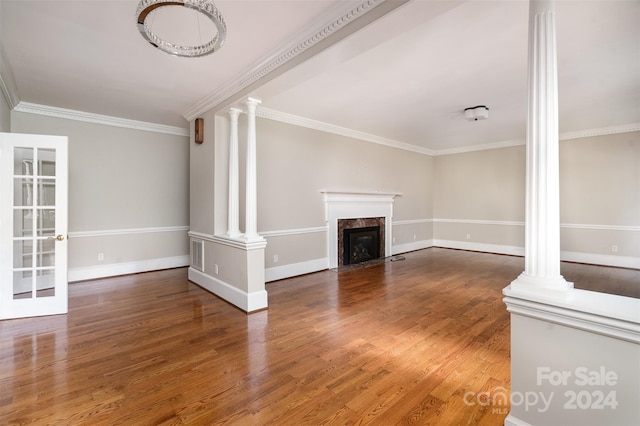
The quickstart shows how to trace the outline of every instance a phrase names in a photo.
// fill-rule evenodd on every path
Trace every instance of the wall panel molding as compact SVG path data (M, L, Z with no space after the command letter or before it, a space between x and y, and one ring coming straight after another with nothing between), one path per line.
M630 225L614 225L592 224L561 223L559 227L567 229L587 229L591 230L636 232L640 231L640 226ZM486 220L463 219L441 218L435 218L431 221L435 223L447 223L470 224L488 225L509 226L525 226L525 221L508 221Z
M433 223L435 219L416 219L414 220L409 220L393 221L392 224L394 226L410 225L417 224Z
M329 230L327 225L320 227L305 228L293 229L281 230L267 231L262 231L258 234L266 238L273 237L277 237L295 235L308 234L326 232Z
M172 226L170 227L160 227L138 228L117 229L105 230L81 231L73 231L68 233L68 238L76 238L99 237L104 236L125 235L149 233L176 232L189 232L189 226Z

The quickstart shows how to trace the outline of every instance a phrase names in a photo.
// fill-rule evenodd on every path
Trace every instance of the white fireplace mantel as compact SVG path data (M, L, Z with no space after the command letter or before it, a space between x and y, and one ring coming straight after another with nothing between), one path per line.
M337 191L321 190L325 200L325 219L328 225L328 250L329 268L338 268L338 219L349 219L385 217L385 256L389 256L392 251L392 223L394 198L403 194L397 193L365 192L346 191Z

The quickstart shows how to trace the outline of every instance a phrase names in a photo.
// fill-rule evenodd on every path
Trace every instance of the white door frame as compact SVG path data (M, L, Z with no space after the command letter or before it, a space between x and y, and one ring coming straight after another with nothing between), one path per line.
M67 254L68 248L68 137L6 133L0 133L0 320L14 318L68 313L68 301ZM31 152L32 158L18 163L13 159L20 148L23 153ZM19 229L13 223L18 219L28 225ZM44 164L54 165L45 171ZM53 222L45 225L45 220Z

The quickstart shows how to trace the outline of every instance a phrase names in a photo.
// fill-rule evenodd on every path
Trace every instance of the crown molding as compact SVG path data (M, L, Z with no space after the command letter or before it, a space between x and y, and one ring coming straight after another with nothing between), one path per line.
M354 7L349 7L349 1L344 8L340 8L337 12L333 8L323 25L315 30L310 32L306 30L295 35L286 47L268 56L251 67L248 71L201 100L183 114L184 118L191 121L198 116L214 108L233 96L299 56L314 47L327 38L369 12L381 4L387 2L392 9L407 2L407 0L400 1L380 0L365 0L360 2Z
M456 154L495 149L505 148L525 145L525 139L514 139L505 141L467 146L438 150L434 151L434 156L439 156Z
M128 128L138 130L188 137L189 133L188 129L184 128L140 121L74 110L43 105L25 102L19 102L13 111L66 119L123 128Z
M621 125L578 131L561 133L559 136L560 140L567 140L600 136L607 135L640 131L640 123L631 123L629 124Z
M257 110L256 115L261 118L272 120L334 134L353 138L374 143L426 155L433 155L434 151L406 143L386 138L335 125L291 114L278 111L260 106Z
M17 89L11 67L6 56L6 53L1 42L0 43L0 89L11 111L13 109L19 104L20 100L17 94Z
M559 133L559 141L608 135L640 131L640 123L631 123L629 124L613 126L569 132ZM506 141L455 148L439 150L435 151L433 155L436 156L456 154L493 149L522 146L526 143L525 139L515 139Z

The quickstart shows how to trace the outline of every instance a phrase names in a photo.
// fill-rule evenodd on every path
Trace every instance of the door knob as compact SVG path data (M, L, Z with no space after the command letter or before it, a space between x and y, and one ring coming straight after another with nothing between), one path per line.
M60 234L55 237L55 238L51 236L46 239L51 240L53 240L54 239L58 241L63 241L65 238L65 236L61 234Z

